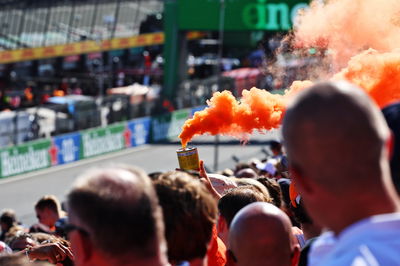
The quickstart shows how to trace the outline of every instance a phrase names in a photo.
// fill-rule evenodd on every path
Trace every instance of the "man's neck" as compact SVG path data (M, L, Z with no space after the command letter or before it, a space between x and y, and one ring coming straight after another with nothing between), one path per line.
M321 228L315 224L309 223L302 223L301 226L301 228L303 232L305 240L308 240L315 237L319 236L321 233Z
M339 235L343 230L349 226L367 218L377 215L384 214L394 213L400 211L400 206L398 198L385 191L374 195L378 195L376 199L363 202L361 196L362 195L355 195L355 197L359 197L357 201L358 202L350 203L345 207L341 213L340 218L338 217L337 225L335 228L331 228L335 235ZM356 206L353 204L357 203ZM346 217L346 219L343 218Z

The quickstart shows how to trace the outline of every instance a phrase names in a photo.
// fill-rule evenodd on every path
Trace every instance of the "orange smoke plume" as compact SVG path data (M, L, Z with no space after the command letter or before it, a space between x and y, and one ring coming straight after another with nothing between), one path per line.
M351 57L366 49L371 48L383 52L388 52L397 48L400 41L400 1L396 0L328 0L324 5L317 1L312 2L310 8L298 17L298 25L295 29L295 42L296 46L312 47L328 47L333 54L334 64L340 67L344 66Z
M275 95L263 90L253 88L250 90L243 90L242 97L239 103L230 91L216 92L211 99L207 102L209 107L202 111L195 113L193 118L186 121L179 137L184 147L193 136L207 133L213 135L220 134L233 136L244 140L248 140L248 135L252 133L255 129L260 131L264 130L268 130L279 127L285 109L286 103L293 93L289 92L284 95Z
M334 80L343 79L347 80L357 85L365 90L375 101L381 108L397 100L400 100L400 51L397 51L385 53L379 53L376 51L371 49L360 54L352 58L349 62L347 67L333 77Z
M346 80L356 85L365 90L381 109L382 108L394 102L400 100L400 50L396 50L392 52L384 53L380 53L373 49L369 49L351 58L347 67L343 69L332 77L331 80ZM308 81L295 81L285 95L289 95L292 97L298 92L312 85L312 82Z
M334 75L330 75L332 80L344 79L357 85L365 90L375 101L381 107L400 99L400 50L396 50L400 41L400 0L328 0L324 6L314 1L309 10L300 16L299 23L295 30L293 46L306 48L316 46L328 48L332 55L333 70L347 66ZM290 88L284 95L273 95L266 91L254 88L249 91L244 90L242 99L238 102L230 92L225 91L214 95L208 102L209 107L202 111L196 113L192 119L187 120L180 135L182 145L186 146L193 136L208 133L212 135L220 134L234 136L246 141L253 130L261 131L279 127L289 98L293 97L300 91L312 85L313 81L295 81Z
M185 146L193 136L207 133L213 135L220 134L233 136L246 141L253 130L257 130L261 131L279 127L288 99L294 96L300 91L312 85L312 81L295 81L290 88L284 95L273 95L266 91L255 88L243 91L243 97L239 103L229 91L217 92L208 102L209 107L202 111L196 112L193 118L186 121L180 135L182 145ZM347 80L357 85L365 90L375 101L381 108L395 101L400 99L400 51L396 51L382 54L376 51L371 49L356 56L351 59L347 67L332 77L332 80Z

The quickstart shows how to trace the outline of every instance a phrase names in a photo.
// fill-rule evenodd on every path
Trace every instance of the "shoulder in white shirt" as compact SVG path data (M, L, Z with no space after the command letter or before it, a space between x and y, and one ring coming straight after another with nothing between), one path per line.
M347 265L356 266L374 266L381 265L385 266L400 265L400 213L386 214L373 216L362 220L348 227L337 236L331 232L327 232L321 235L313 244L310 251L309 260L309 266L343 266Z

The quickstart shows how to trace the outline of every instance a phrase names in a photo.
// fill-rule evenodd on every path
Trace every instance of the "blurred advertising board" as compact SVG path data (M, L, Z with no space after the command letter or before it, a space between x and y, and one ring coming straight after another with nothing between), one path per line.
M146 117L144 118L136 119L129 122L128 123L128 127L131 135L130 136L130 140L132 148L133 147L149 143L150 137L151 118L150 117Z
M130 131L126 127L126 123L119 123L107 127L84 131L81 132L81 143L80 156L82 159L123 149L127 147L131 146Z
M57 159L57 164L64 164L76 161L80 159L80 152L81 134L79 133L71 133L73 134L69 134L58 136L53 138L53 145L54 145L56 149Z
M292 26L298 11L308 7L309 0L224 0L224 21L223 26L224 30L236 30L234 31L251 30L284 31L290 30ZM178 24L180 29L185 30L218 30L220 26L221 0L178 0Z
M102 128L97 128L53 137L50 139L46 139L28 142L17 146L2 148L0 151L0 178L16 175L50 167L56 165L60 165L103 154L153 142L168 141L175 141L180 132L182 127L186 120L192 116L197 111L203 110L206 106L200 106L194 108L178 110L171 113L155 117L146 117L115 124Z
M9 63L32 60L56 57L76 55L99 52L105 51L147 46L158 45L164 43L164 32L158 32L156 33L151 33L122 38L116 38L108 40L96 41L85 41L60 45L14 50L4 51L0 51L0 64ZM197 32L191 32L187 33L187 39L194 39L202 37L204 34Z
M77 55L82 54L106 51L109 50L123 49L133 47L162 44L164 40L164 33L157 33L143 34L135 36L123 38L117 38L109 40L103 40L99 42L90 40L91 41L86 41L67 44L33 48L8 51L0 51L0 63L6 63L39 59L63 56Z
M26 143L21 145L8 148L2 148L0 152L0 168L1 172L0 177L5 177L20 174L31 171L45 168L50 167L55 160L54 155L53 148L51 144L51 140L47 139Z
M190 109L183 109L181 110L175 111L171 113L156 117L153 117L152 122L152 141L157 142L167 140L172 140L176 138L180 133L183 125L186 120L190 117L191 111Z

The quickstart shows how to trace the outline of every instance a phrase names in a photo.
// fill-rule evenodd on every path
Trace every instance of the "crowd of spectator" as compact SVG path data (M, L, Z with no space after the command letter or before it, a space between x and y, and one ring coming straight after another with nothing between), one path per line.
M78 177L67 195L65 204L61 204L56 197L50 195L42 196L33 207L39 222L28 228L20 224L13 210L3 210L0 219L1 228L0 243L0 265L44 265L48 263L60 265L116 265L177 265L181 266L266 265L277 266L314 265L400 265L400 237L400 220L398 190L398 144L400 104L390 106L381 111L363 91L344 81L317 84L301 93L289 105L284 118L282 130L284 148L279 141L270 141L271 155L264 159L237 164L235 169L227 169L218 173L207 173L201 160L198 171L186 171L178 168L174 171L146 173L138 167L123 165L87 170ZM393 129L394 134L390 134L389 126Z

